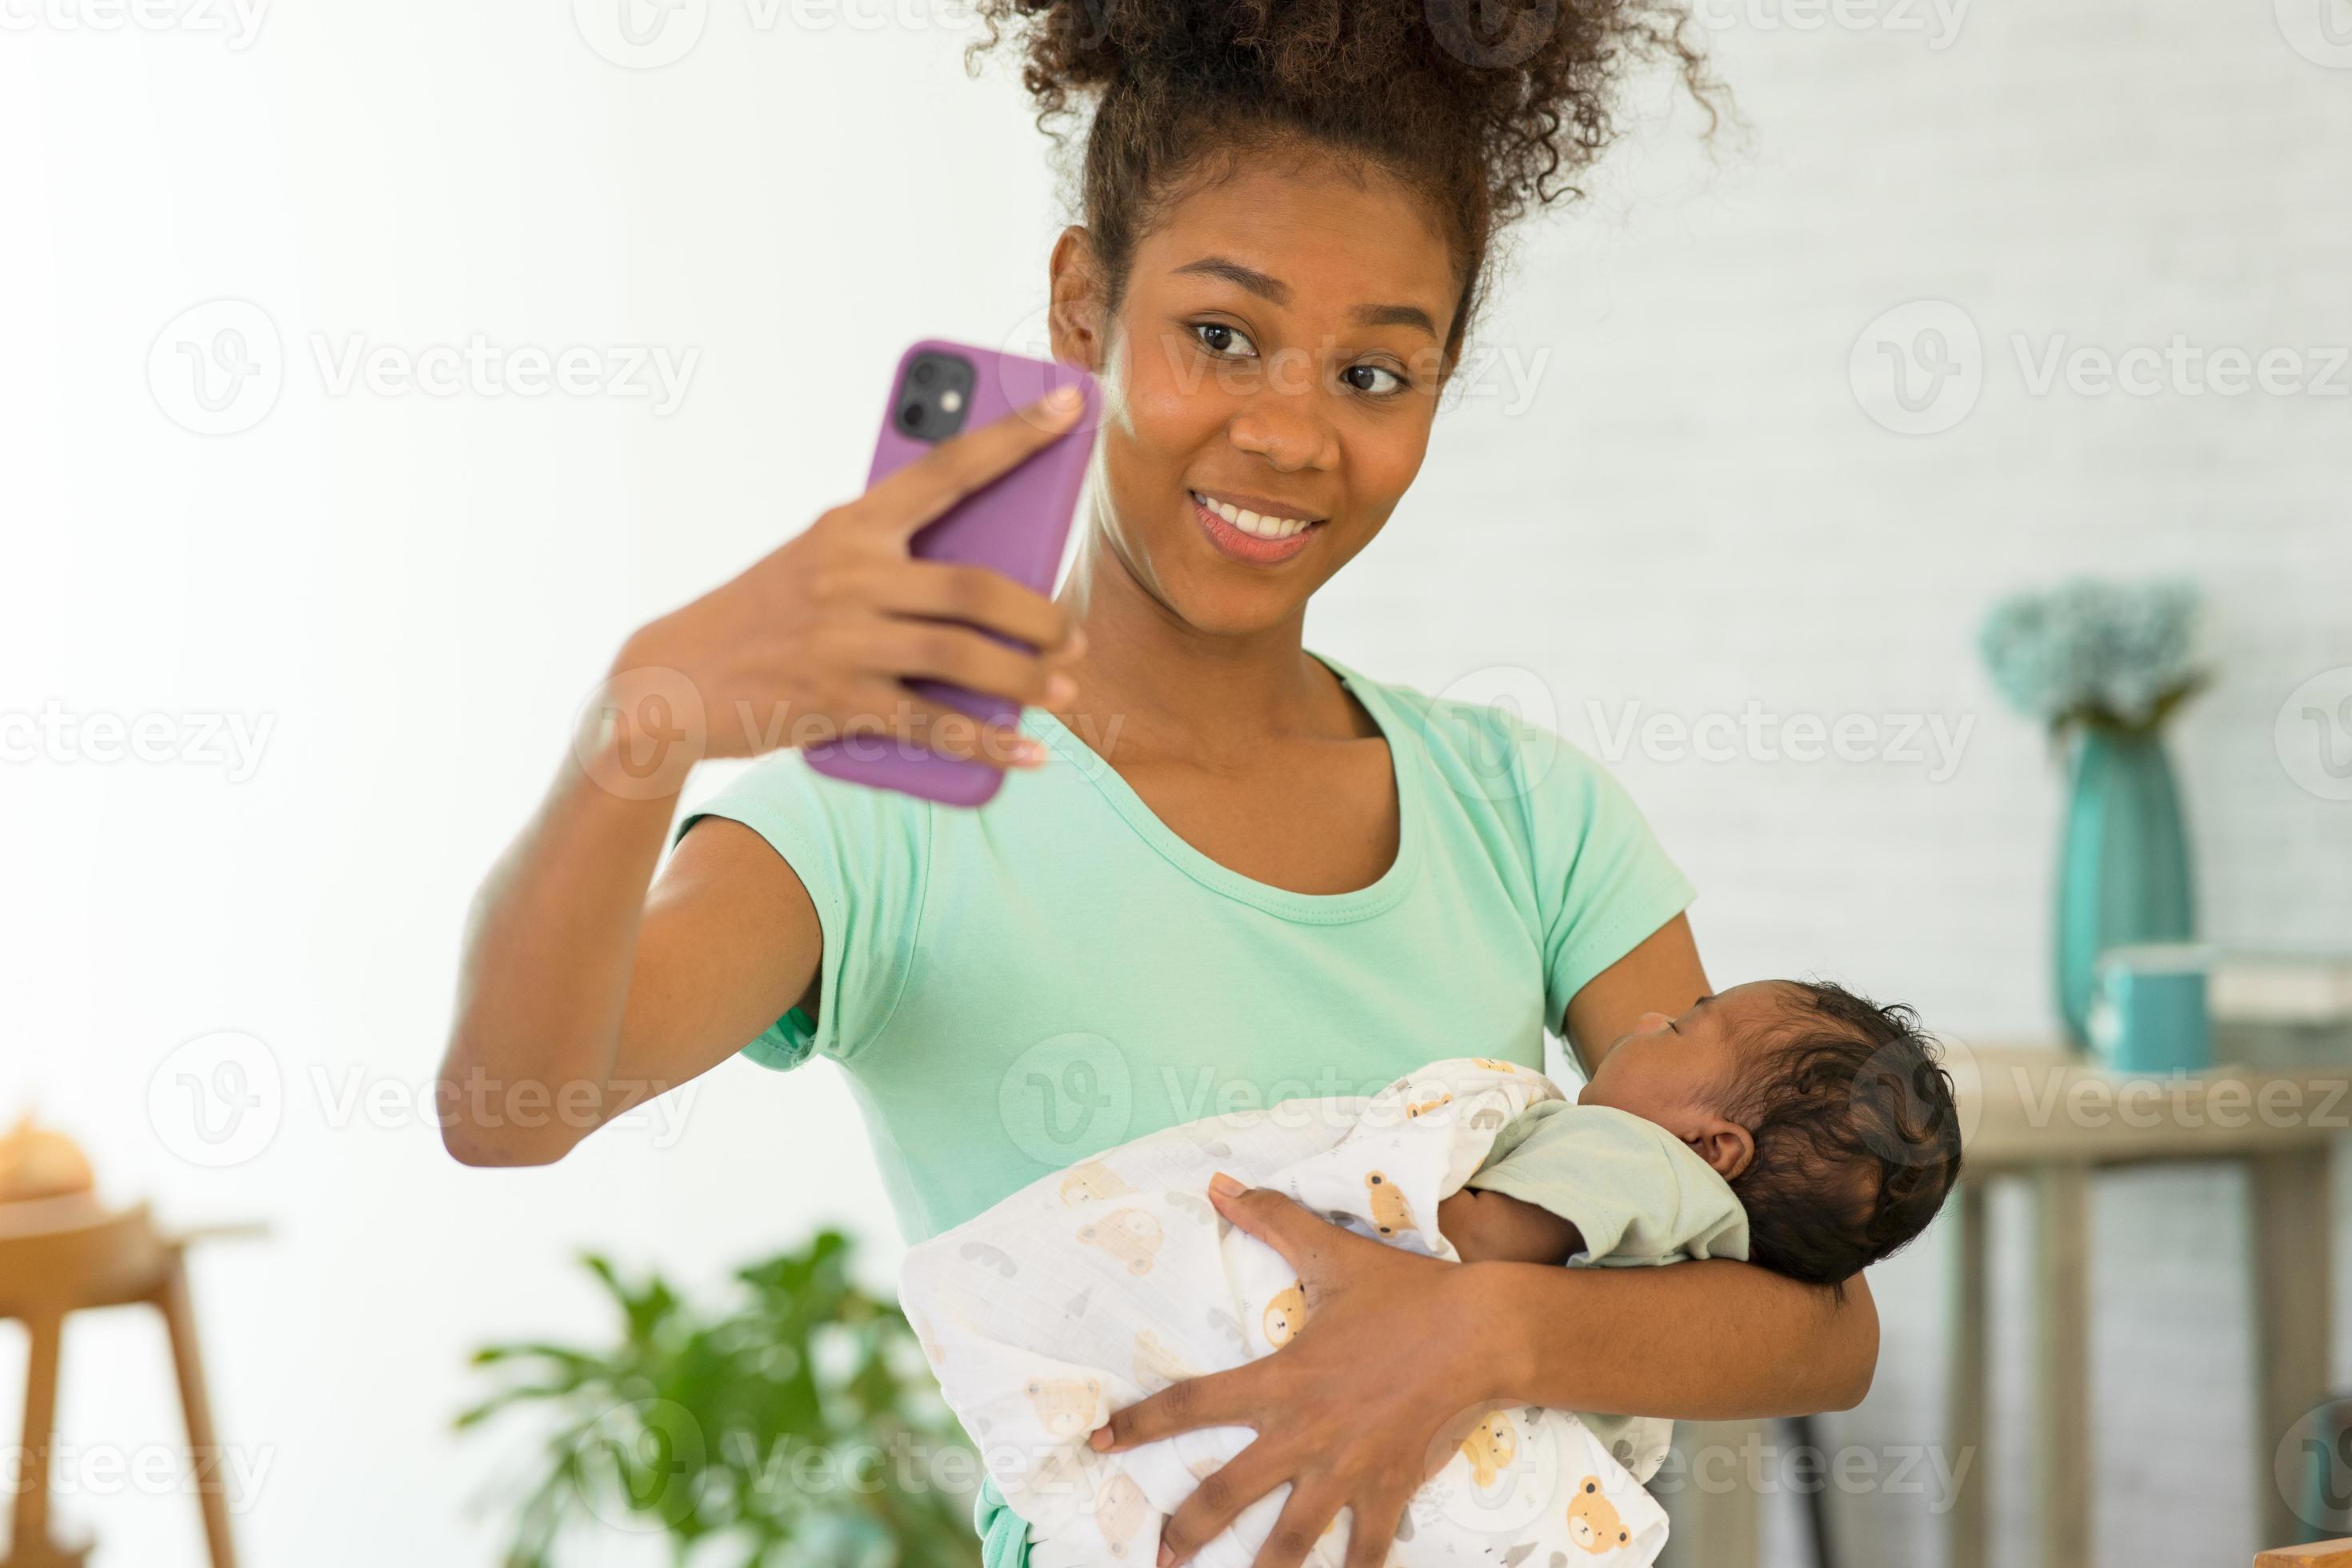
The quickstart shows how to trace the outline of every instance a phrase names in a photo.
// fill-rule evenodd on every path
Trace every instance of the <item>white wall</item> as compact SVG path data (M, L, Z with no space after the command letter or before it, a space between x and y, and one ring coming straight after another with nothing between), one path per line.
M1019 342L1041 300L1052 184L1017 91L960 74L961 29L900 8L795 13L716 0L696 48L664 69L620 69L590 48L566 6L291 7L265 14L247 47L195 27L98 29L62 0L1 10L0 373L0 710L88 717L227 714L270 725L258 764L39 760L0 766L0 976L14 1005L0 1109L29 1099L86 1140L117 1194L152 1194L174 1218L267 1216L274 1237L207 1252L197 1274L223 1426L263 1481L240 1526L252 1561L481 1559L497 1525L461 1510L507 1449L447 1435L478 1341L601 1327L568 1255L589 1244L700 1282L827 1219L863 1230L877 1283L892 1260L887 1215L838 1077L723 1068L668 1132L607 1133L553 1170L488 1175L450 1166L427 1131L347 1112L352 1087L414 1085L436 1059L466 897L551 768L568 713L624 631L761 552L859 482L884 366L918 333ZM2297 787L2272 741L2288 691L2352 660L2352 368L2322 396L2032 394L2011 342L2299 349L2352 343L2352 74L2298 54L2268 7L1977 5L1945 46L1889 27L1767 28L1780 7L1714 3L1716 46L1754 129L1708 159L1680 110L1625 144L1575 217L1528 231L1484 334L1504 368L1444 419L1424 476L1382 540L1319 602L1309 640L1381 676L1433 689L1538 679L1572 738L1648 714L1916 715L1969 727L1957 763L1619 759L1622 773L1704 892L1693 914L1717 977L1822 969L1909 1001L1967 1039L2043 1034L2046 874L2059 790L2037 734L1994 702L1972 654L1975 622L1994 595L2075 571L2192 571L2210 587L2219 679L2177 731L2210 931L2231 941L2342 945L2352 933L2352 808ZM2234 1182L2189 1172L2114 1180L2098 1204L2103 1561L2223 1562L2251 1548L2237 1286ZM501 347L698 350L675 412L627 398L337 392L317 361L359 342L413 353L478 332ZM1958 304L1982 338L1982 394L1955 428L1906 437L1873 423L1848 381L1849 351L1881 312L1923 299ZM285 352L282 393L251 429L205 437L172 421L148 380L150 348L183 310L224 297L258 306ZM145 1112L151 1079L182 1043L224 1029L255 1037L285 1100L274 1140L241 1164L192 1164L184 1111ZM129 1452L174 1436L158 1334L123 1314L79 1324L68 1346L65 1440ZM1893 1447L1936 1440L1939 1262L1931 1245L1882 1271L1888 1350L1870 1404L1830 1425L1835 1440ZM104 1564L197 1560L189 1499L83 1492L64 1507L101 1531ZM1919 1499L1840 1500L1869 1562L1930 1556ZM2012 1450L1996 1468L2014 1554L2028 1458Z

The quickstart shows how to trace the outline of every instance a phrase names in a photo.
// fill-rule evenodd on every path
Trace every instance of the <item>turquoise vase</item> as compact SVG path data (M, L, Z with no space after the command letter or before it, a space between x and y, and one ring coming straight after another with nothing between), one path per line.
M2175 779L2161 741L2156 733L2084 726L2075 740L2059 879L2055 931L2058 997L2066 1029L2078 1049L2085 1048L2096 959L2107 948L2129 943L2189 940L2193 935L2194 913L2190 864Z

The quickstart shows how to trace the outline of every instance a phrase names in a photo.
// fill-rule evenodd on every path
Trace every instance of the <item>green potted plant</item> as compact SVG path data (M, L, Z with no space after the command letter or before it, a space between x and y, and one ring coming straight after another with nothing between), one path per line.
M690 1304L656 1274L631 1283L601 1256L583 1258L618 1310L617 1337L593 1347L531 1342L489 1344L472 1358L500 1386L457 1419L461 1431L525 1408L543 1412L543 1434L520 1493L506 1568L549 1568L567 1531L600 1529L665 1532L676 1563L739 1568L979 1568L980 1550L971 1521L979 1463L941 1399L904 1314L856 1285L848 1271L851 1242L828 1229L804 1247L738 1270L730 1298L709 1308Z
M2128 584L2079 578L2045 591L2016 595L1995 605L1980 629L1979 647L1995 686L2016 709L2044 722L2069 771L2069 795L2060 856L2054 937L2056 989L2061 1016L2078 1049L2085 1044L2096 960L2103 950L2126 943L2188 940L2196 927L2192 870L2176 781L2161 738L2163 725L2208 678L2193 662L2199 594L2193 584L2173 580Z

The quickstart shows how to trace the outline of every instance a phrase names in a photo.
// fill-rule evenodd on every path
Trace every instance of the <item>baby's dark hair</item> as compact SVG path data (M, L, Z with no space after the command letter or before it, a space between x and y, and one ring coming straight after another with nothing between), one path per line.
M1633 67L1653 60L1676 68L1714 120L1726 100L1690 37L1687 0L975 0L987 35L969 47L968 65L1012 32L1025 47L1021 76L1038 110L1038 125L1091 110L1074 195L1108 277L1108 306L1118 309L1137 240L1197 171L1217 174L1234 154L1303 146L1390 173L1429 203L1452 247L1461 289L1446 353L1452 359L1476 309L1495 234L1531 207L1578 193L1574 180L1613 138L1619 87Z
M1787 1009L1731 1087L1722 1113L1748 1129L1755 1143L1754 1158L1731 1185L1748 1213L1751 1261L1791 1278L1834 1287L1905 1246L1926 1229L1957 1181L1963 1155L1953 1085L1915 1010L1898 1004L1882 1006L1832 982L1785 981Z

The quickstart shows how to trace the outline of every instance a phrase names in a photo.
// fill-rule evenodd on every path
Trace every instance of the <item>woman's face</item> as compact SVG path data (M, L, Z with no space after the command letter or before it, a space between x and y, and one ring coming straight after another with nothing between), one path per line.
M1417 473L1428 441L1458 284L1448 247L1418 200L1387 176L1367 171L1360 183L1324 162L1292 158L1256 158L1181 198L1137 245L1122 304L1090 354L1107 393L1095 477L1094 524L1138 582L1185 623L1212 634L1248 633L1287 623L1317 588L1374 538ZM1055 256L1058 291L1067 248Z

